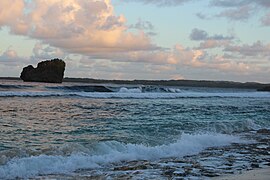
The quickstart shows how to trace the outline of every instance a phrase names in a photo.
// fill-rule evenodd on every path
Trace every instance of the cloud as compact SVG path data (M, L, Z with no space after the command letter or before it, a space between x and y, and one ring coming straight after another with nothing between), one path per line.
M56 57L61 59L65 59L67 55L66 53L61 50L62 49L52 47L47 45L45 45L41 43L36 43L33 49L33 55L31 57L32 60L37 61L41 60L42 59L49 59L56 58Z
M228 8L235 7L239 7L247 5L254 5L261 6L267 8L269 8L270 6L270 1L268 0L239 0L235 1L223 0L213 0L209 3L213 6L224 7Z
M9 49L7 50L2 54L1 59L4 60L9 61L7 60L12 60L18 58L17 52L15 50Z
M154 27L152 23L148 21L144 21L140 19L139 19L137 23L129 26L129 28L133 29L146 30L154 30Z
M222 47L227 46L231 44L231 41L229 40L222 40L208 39L210 40L206 40L200 43L199 47L196 49L208 49Z
M262 25L266 26L270 26L270 11L269 13L265 15L265 16L261 18L261 21Z
M226 10L218 14L217 17L225 17L231 20L241 21L249 19L253 13L254 9L253 7L246 5L245 6L241 6L233 9Z
M139 2L147 4L152 4L160 6L168 6L181 5L187 2L193 1L195 0L125 0L125 2Z
M222 55L213 55L209 54L205 51L200 49L198 50L191 50L183 47L179 45L175 45L174 51L172 55L172 59L174 59L175 65L175 66L180 67L178 66L185 67L190 67L199 69L203 69L209 72L214 71L239 74L237 73L244 74L250 74L260 72L261 68L262 67L259 67L255 64L250 63L245 59L239 59L241 60L233 59L229 59Z
M194 49L186 48L179 44L176 44L173 49L169 50L149 52L144 52L140 51L134 52L130 52L118 54L110 54L112 53L104 54L97 54L93 56L88 57L81 60L81 64L87 64L92 68L98 64L100 65L97 60L101 60L101 62L104 62L103 65L98 67L99 70L101 67L108 68L108 65L106 59L110 59L110 62L121 63L136 63L140 62L142 67L150 65L154 67L160 67L158 68L151 68L153 72L157 72L162 73L162 71L171 70L176 67L181 68L187 67L185 68L202 69L211 71L213 70L223 72L237 72L246 73L251 71L251 65L242 61L239 62L234 59L229 59L224 56L216 55L210 55L205 51L201 49ZM111 70L113 66L109 64ZM91 59L91 61L88 60Z
M132 62L148 64L156 65L173 64L171 65L181 64L189 66L196 66L197 68L198 64L197 60L203 53L203 52L199 50L194 50L187 48L182 47L184 46L177 44L179 45L175 45L173 49L168 50L146 51L134 51L130 52L114 53L96 53L89 56L89 58L94 59L98 59L102 60L109 59L116 62Z
M146 32L146 34L150 36L154 36L158 34L157 33L153 31L155 31L154 25L149 21L144 21L141 19L139 19L137 23L133 24L132 23L129 27L129 29L133 29Z
M67 0L63 1L59 0L42 0L28 1L28 3L22 0L16 0L12 3L7 0L2 0L0 3L1 12L0 21L0 27L5 26L9 27L12 33L40 40L45 44L63 49L71 53L78 53L89 54L97 52L121 52L137 50L151 50L160 48L151 43L151 39L142 31L135 33L127 32L126 20L123 15L116 16L110 0L101 0L97 1L91 0L87 1L79 0Z
M258 73L262 70L264 66L259 67L256 62L255 64L244 62L246 59L237 60L237 58L232 59L228 56L214 55L209 55L206 51L186 48L179 44L177 44L170 50L166 50L150 52L143 51L120 53L102 53L90 56L86 56L82 55L80 60L78 56L71 59L70 57L66 57L67 68L66 77L87 77L113 79L135 79L145 79L145 77L152 79L160 79L162 73L162 78L168 79L186 77L190 73L194 74L203 72L214 73L227 73L229 72L233 74L251 74ZM7 49L0 57L1 64L0 69L5 69L6 66L10 67L10 72L17 75L25 65L30 64L36 64L36 60L34 63L33 57L26 58L20 57L13 49ZM58 53L62 54L62 52L47 45L37 43L33 49L33 53L35 57L46 58Z
M239 0L235 1L221 0L213 0L209 3L213 6L226 7L237 7L246 5L251 3L253 1L249 0Z
M161 64L166 64L169 53L165 51L133 51L131 52L113 53L99 53L93 54L88 57L91 57L93 59L108 59L119 62L133 62L142 63Z
M83 73L88 74L89 77L98 78L103 77L101 78L112 79L145 79L146 76L148 80L149 79L170 79L181 78L181 72L177 71L176 67L175 65L167 64L145 64L133 62L117 62L109 60L97 60L89 59L89 57L85 56L81 58L82 65L79 67L83 70L79 72L77 71L74 72L75 74L84 71ZM82 75L81 77L85 77L85 74L84 76ZM162 77L159 75L162 74Z
M269 46L261 43L250 45L242 45L236 46L232 42L235 38L231 35L209 34L205 31L200 29L193 29L190 35L190 39L200 43L198 48L187 47L177 44L170 49L161 48L153 43L149 34L154 34L155 27L150 22L139 19L138 22L132 25L128 25L125 16L116 14L110 0L37 0L33 1L19 0L1 0L0 3L0 27L8 27L11 33L27 37L38 40L34 47L32 56L27 58L21 57L14 50L9 49L0 55L1 70L6 63L7 66L18 67L15 72L20 72L22 67L29 63L36 64L36 61L57 57L65 59L67 63L67 73L71 76L83 77L110 78L113 76L119 78L149 77L158 78L161 73L163 77L182 77L182 75L204 72L219 72L250 73L257 72L257 66L252 66L248 58L258 56L269 57ZM252 15L253 10L252 2L247 5L230 1L215 1L220 2L212 5L218 7L227 7L226 11L220 12L220 17L224 17L234 19L245 19ZM158 6L171 6L183 4L194 0L166 0L161 1L147 0L141 0L140 2L148 4L154 4ZM216 55L214 51L208 51L209 48L215 48L223 46L225 55ZM241 16L245 9L241 10L244 7L252 7L248 12L248 16L244 18ZM268 7L267 1L258 1L256 4L261 7ZM268 18L267 15L262 21L266 26L268 23ZM200 14L196 15L201 18L208 18ZM243 58L243 60L239 58L240 54ZM71 61L71 56L75 57Z
M208 33L206 31L195 28L196 29L193 29L190 35L190 39L192 40L199 41L208 39Z
M12 69L16 69L17 71L15 72L20 72L21 68L25 63L29 62L29 59L25 57L20 57L17 52L13 49L11 48L9 48L6 50L1 54L0 55L0 66L2 66L4 70L3 72L7 71L7 67L9 71Z
M236 74L239 73L243 75L243 74L247 74L254 73L259 71L259 68L255 65L253 65L243 61L239 61L228 59L224 56L216 55L214 55L207 58L211 59L211 60L212 63L207 64L208 68L216 69L217 70L221 72L228 72Z
M268 44L264 45L261 41L258 41L250 45L246 44L245 44L241 46L229 46L224 49L225 52L230 52L237 53L244 56L257 57L270 57L270 44Z
M211 36L209 36L209 35L206 31L195 28L196 29L193 29L190 35L190 39L195 41L210 40L231 40L235 38L232 36L225 36L218 34Z
M200 12L195 14L199 19L205 20L210 18L207 16L207 15Z
M257 0L252 2L257 3L262 6L268 8L270 8L270 1L268 0Z
M234 0L236 1L230 0L209 0L210 2L209 1L210 6L213 6L226 8L239 7L247 5L254 5L263 7L268 8L270 7L270 3L269 0ZM146 4L152 4L160 6L171 6L180 5L184 4L188 2L197 1L195 0L126 0L122 0L122 2L138 2Z
M193 29L190 35L190 39L194 41L201 41L199 47L195 48L196 49L209 49L214 48L223 47L227 46L233 42L231 41L235 39L235 37L231 35L232 36L226 36L219 34L217 34L210 36L206 31L195 28L196 29Z
M20 22L17 19L17 17L21 17L23 14L23 12L25 4L23 0L11 0L13 1L7 0L1 0L0 3L0 27L4 24L8 25L17 26L16 24Z
M262 11L266 10L270 8L270 1L268 0L240 0L236 1L220 0L212 0L209 5L222 8L228 8L215 16L218 17L224 17L234 21L245 21L249 19L250 17L255 15L257 11ZM263 25L267 25L268 23L266 22L268 22L266 17L265 17L261 20ZM268 14L264 15L267 16L267 15Z

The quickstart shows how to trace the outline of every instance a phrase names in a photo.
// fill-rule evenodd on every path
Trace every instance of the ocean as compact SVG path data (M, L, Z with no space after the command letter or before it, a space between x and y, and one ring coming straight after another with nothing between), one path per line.
M134 179L205 179L225 174L240 173L247 170L270 166L270 92L258 92L253 89L234 89L156 86L72 83L53 84L39 83L29 83L18 81L0 80L0 179Z

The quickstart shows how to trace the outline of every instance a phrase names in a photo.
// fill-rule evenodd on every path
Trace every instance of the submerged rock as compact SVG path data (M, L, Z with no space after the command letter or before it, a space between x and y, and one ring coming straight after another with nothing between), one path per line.
M24 67L20 77L23 81L30 82L38 82L57 83L62 83L63 78L65 69L65 63L63 60L59 59L51 59L53 60L48 60L38 63L37 68L35 68L31 65Z

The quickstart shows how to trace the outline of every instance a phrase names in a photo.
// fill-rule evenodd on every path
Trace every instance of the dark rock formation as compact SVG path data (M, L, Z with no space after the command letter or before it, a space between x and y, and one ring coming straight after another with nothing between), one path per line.
M64 74L65 67L65 63L63 60L59 59L51 59L53 60L48 60L38 63L37 68L35 68L31 65L24 67L20 77L23 81L30 82L39 82L58 83L62 83L63 78Z
M267 87L264 87L260 89L257 90L259 91L269 91L270 93L270 86L265 86Z

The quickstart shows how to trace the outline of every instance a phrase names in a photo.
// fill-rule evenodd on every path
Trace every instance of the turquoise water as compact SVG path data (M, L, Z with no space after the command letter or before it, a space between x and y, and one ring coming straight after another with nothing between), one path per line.
M166 157L179 157L190 154L195 154L208 147L225 145L235 142L242 142L240 135L251 130L262 128L270 128L270 93L251 90L198 88L176 87L172 88L162 87L154 87L104 85L111 92L101 92L93 90L92 85L82 84L78 87L73 84L54 85L34 83L25 83L14 81L3 81L0 87L0 178L31 177L38 175L71 173L78 169L87 168L101 169L107 166L120 161L141 160L155 160Z

